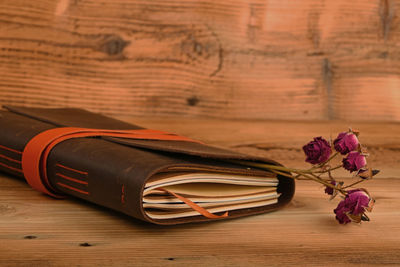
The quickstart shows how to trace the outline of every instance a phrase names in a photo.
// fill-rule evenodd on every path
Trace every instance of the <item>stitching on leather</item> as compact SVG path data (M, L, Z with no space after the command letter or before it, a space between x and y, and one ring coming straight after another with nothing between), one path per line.
M88 185L88 182L87 181L83 181L78 179L76 179L72 177L67 176L60 173L56 173L56 176L58 176L64 179L75 182L81 184Z
M22 173L23 173L22 169L15 168L6 164L0 162L0 166L2 166L6 168L8 168L15 171Z
M81 190L77 188L73 187L69 185L64 184L60 182L57 182L58 185L63 187L74 191L82 194L89 195L89 192L87 191Z
M3 158L9 161L17 163L21 163L21 160L19 160L13 159L4 155L0 154L0 158Z
M124 204L125 202L125 187L126 186L122 185L121 190L121 203Z
M63 168L67 170L69 170L77 173L82 174L87 176L88 174L88 172L83 171L79 170L69 167L65 166L61 164L57 163L56 166Z
M0 148L10 151L20 154L22 154L22 152L8 147L3 145L0 145Z

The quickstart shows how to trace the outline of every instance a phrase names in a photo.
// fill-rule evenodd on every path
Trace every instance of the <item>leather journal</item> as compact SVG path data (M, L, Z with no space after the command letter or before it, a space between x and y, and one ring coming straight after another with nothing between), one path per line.
M197 140L162 131L148 129L84 110L71 108L55 109L5 107L0 112L0 170L25 179L31 187L55 199L73 196L100 205L148 222L166 225L233 218L272 211L280 208L292 200L295 185L293 179L275 174L267 170L248 166L246 162L254 162L278 165L280 164L270 159L247 155L207 145Z

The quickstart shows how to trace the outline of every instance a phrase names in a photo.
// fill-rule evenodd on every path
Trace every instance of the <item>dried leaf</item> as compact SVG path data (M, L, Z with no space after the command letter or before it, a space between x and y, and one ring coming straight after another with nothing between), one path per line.
M377 174L381 171L376 169L375 169L373 170L372 171L372 176L378 175Z

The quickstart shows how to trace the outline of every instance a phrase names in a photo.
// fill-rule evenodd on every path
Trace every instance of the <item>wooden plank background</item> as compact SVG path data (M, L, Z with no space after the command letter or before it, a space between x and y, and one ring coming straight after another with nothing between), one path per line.
M400 53L399 0L337 0L333 1L311 0L294 1L284 0L157 0L153 1L137 0L0 0L0 104L6 104L42 107L81 107L111 115L150 116L173 116L260 119L328 119L394 121L400 121Z
M54 200L29 188L25 181L0 173L0 266L149 266L344 266L400 266L400 169L400 125L396 123L357 123L353 126L361 131L360 139L369 149L368 164L382 171L371 180L361 184L377 199L373 211L368 214L372 221L360 224L340 225L335 221L333 211L340 199L329 201L328 196L323 193L324 187L311 181L297 181L295 197L289 205L276 212L224 221L173 226L161 226L151 225L84 202L72 199ZM304 161L304 154L299 148L317 134L326 137L344 129L345 122L260 122L201 119L130 119L126 120L150 128L171 131L223 147L255 155L270 157L287 165L302 168L310 167ZM334 177L345 177L346 184L354 181L347 171Z

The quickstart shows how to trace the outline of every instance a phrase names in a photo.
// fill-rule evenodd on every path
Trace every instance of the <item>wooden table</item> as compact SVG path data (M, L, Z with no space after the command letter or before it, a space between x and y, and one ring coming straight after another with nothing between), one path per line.
M266 265L270 266L293 265L321 266L334 265L341 266L400 265L400 167L400 125L387 123L350 123L361 132L360 140L369 148L370 156L367 161L382 172L373 179L363 184L377 200L373 211L370 215L371 221L358 224L339 225L334 218L332 210L337 206L338 198L330 202L321 185L306 181L298 181L294 200L281 210L267 214L217 222L163 227L147 224L103 208L74 199L54 200L32 190L22 181L5 174L0 174L0 266L167 266L171 265L190 266L247 266ZM347 128L350 124L346 122L321 122L225 121L202 119L142 119L122 118L146 127L175 132L219 146L251 154L267 156L277 160L288 166L307 168L301 146L313 137L322 135L328 138ZM339 176L351 176L345 172L339 172Z

